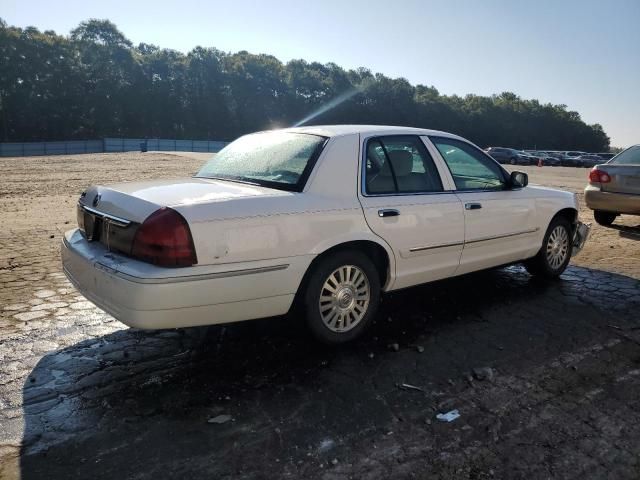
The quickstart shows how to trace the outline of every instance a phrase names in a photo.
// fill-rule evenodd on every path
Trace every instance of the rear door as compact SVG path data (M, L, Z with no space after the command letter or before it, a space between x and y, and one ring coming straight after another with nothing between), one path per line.
M414 135L392 135L363 139L363 166L360 181L360 201L369 227L389 244L393 250L396 261L396 279L391 288L396 289L443 278L453 275L458 267L464 239L464 216L462 204L454 192L450 183L442 178L444 166L436 164L422 139Z
M448 168L455 184L456 194L464 207L465 227L465 242L459 268L456 273L460 274L522 260L527 253L539 246L539 227L536 220L536 209L535 200L526 189L507 189L507 173L494 161L476 147L468 143L454 138L431 136L428 138L433 144L437 153Z

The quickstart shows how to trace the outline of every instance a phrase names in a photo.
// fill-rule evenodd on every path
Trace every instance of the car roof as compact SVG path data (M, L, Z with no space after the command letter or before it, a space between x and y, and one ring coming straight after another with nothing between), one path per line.
M315 126L295 127L283 129L283 131L312 134L330 137L344 136L354 134L377 135L396 135L401 134L424 135L435 135L448 137L466 141L465 139L456 135L441 131L411 127L379 125L356 125L323 125Z

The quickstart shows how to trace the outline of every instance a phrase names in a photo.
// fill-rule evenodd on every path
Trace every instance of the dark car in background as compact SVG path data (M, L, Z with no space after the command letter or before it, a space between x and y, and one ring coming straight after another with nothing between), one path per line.
M614 153L606 152L597 153L597 155L603 159L603 161L607 161L614 157L616 154Z
M533 156L542 161L542 166L560 166L560 162L559 158L557 158L544 151L530 150L525 150L525 152Z
M522 164L526 165L537 165L540 158L539 156L520 150L521 151L517 151L520 156L525 163Z
M587 152L577 151L567 151L563 153L565 154L565 156L572 158L576 158L581 156L587 154Z
M538 154L542 156L543 164L543 165L552 166L560 166L561 162L559 158L551 155L545 152L538 152Z
M519 152L520 154L525 156L529 162L529 165L537 165L539 161L542 157L535 153L530 151L520 150Z
M552 158L556 160L555 165L557 166L561 166L562 164L562 160L565 156L559 152L553 151L544 151L544 153L548 155L548 157Z
M600 164L605 163L605 160L601 156L594 154L584 154L577 158L577 160L581 161L583 167L593 167Z
M530 165L532 161L531 157L523 152L511 148L499 147L488 147L484 151L501 164L522 165Z
M564 152L558 152L562 154L561 163L562 166L577 167L584 167L583 161L579 158L587 152L573 151L566 151Z

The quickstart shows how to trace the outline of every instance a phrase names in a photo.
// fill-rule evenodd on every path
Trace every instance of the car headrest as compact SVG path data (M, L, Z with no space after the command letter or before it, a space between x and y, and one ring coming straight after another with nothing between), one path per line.
M410 151L404 150L393 150L388 152L388 154L392 163L394 172L396 176L400 177L409 175L412 171L413 167L413 156Z

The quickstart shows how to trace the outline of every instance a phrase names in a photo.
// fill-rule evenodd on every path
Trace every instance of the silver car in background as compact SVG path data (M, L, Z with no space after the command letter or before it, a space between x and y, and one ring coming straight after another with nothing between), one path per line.
M585 189L585 204L594 211L594 217L597 223L607 226L611 225L619 214L640 215L640 144L630 147L614 157L608 163L597 165L589 172L589 183Z

